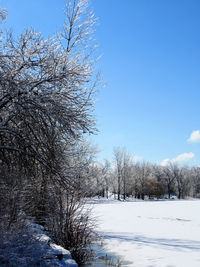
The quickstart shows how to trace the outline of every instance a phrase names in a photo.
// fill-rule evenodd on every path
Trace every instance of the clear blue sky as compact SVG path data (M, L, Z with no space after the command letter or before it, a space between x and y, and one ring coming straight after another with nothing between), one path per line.
M200 143L187 141L192 131L200 129L200 10L200 0L91 0L91 5L94 9L95 15L99 19L96 34L96 39L99 44L98 52L103 55L97 67L101 72L106 85L98 95L96 106L97 125L100 131L98 135L92 138L102 151L99 154L99 159L112 159L113 147L117 146L126 147L130 153L145 160L158 163L166 159L174 159L185 153L194 153L194 157L187 163L200 165ZM56 31L62 23L63 19L62 9L63 5L63 0L0 0L0 6L8 9L8 16L7 25L11 27L18 32L22 31L26 26L32 26L47 36Z

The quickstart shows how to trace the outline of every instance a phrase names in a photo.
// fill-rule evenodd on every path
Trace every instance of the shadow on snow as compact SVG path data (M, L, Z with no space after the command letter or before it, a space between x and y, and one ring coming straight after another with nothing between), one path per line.
M131 233L123 233L121 236L120 233L114 235L113 233L103 233L104 239L110 239L117 240L121 242L126 241L124 242L129 242L141 245L164 247L170 249L175 249L173 248L180 249L180 250L185 249L194 251L200 251L200 241L189 240L175 239L157 238L147 237L140 235L134 235Z

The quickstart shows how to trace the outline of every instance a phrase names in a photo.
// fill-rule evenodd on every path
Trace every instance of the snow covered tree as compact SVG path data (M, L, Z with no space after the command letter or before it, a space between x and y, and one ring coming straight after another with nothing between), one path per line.
M171 196L171 194L175 192L175 176L173 172L173 170L169 164L168 166L166 166L162 167L162 182L163 184L166 189L166 192L168 195L169 200Z
M151 166L150 164L146 162L143 162L139 164L138 162L137 167L137 176L138 192L139 198L140 196L143 200L147 193L148 179L151 178L152 171Z
M124 150L123 150L118 147L116 148L114 148L114 158L116 166L117 178L117 197L119 201L121 199L122 187L122 176L123 166L123 162Z
M132 163L131 156L126 150L125 148L123 151L123 159L122 176L123 192L123 198L125 201L126 197L130 194L129 193L130 182L132 174L131 170L132 168Z
M89 49L88 45L94 21L90 13L80 25L79 22L80 16L84 15L87 1L79 1L77 5L75 0L73 3L66 6L66 21L64 29L58 36L45 40L41 34L36 33L33 29L26 30L16 41L12 34L1 36L3 40L0 47L0 75L1 79L0 90L0 131L1 139L0 150L2 157L6 157L6 154L12 152L25 155L33 158L55 173L57 172L56 167L57 163L53 163L53 154L51 142L56 143L62 146L63 141L68 143L80 137L83 132L93 133L95 130L95 123L92 115L93 105L94 87L92 83L93 67L89 57L93 48Z
M24 214L35 216L40 222L45 224L49 215L57 214L56 208L59 203L59 199L53 201L50 195L55 196L58 191L68 195L70 200L75 191L78 196L76 201L80 200L81 191L83 187L79 180L87 176L88 158L90 153L82 148L80 144L84 134L96 132L95 121L93 114L96 85L96 78L93 54L95 47L93 36L95 20L92 12L88 10L88 0L74 0L66 3L64 11L66 20L63 29L50 38L45 39L41 33L37 33L34 29L27 29L18 37L11 33L1 32L0 53L0 177L0 215L2 220L8 212L10 224L16 223L18 215ZM5 10L0 9L0 18L5 19L6 14ZM76 218L75 209L73 214L72 221ZM4 205L7 209L1 209ZM75 207L72 203L71 208ZM65 207L62 212L66 211Z
M200 197L200 168L198 167L194 167L191 169L190 176L191 180L190 183L191 181L192 195L194 197Z

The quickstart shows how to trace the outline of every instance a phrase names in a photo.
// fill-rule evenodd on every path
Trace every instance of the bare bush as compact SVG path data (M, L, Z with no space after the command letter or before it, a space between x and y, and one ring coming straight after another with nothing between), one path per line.
M56 194L52 196L54 200L54 206L49 207L49 217L46 217L46 228L51 234L54 240L59 244L67 249L71 252L72 256L76 261L79 264L83 263L89 259L93 255L92 244L98 240L98 236L95 231L95 220L91 219L90 209L85 207L85 201L83 198L82 192L75 191L70 193L63 189L57 188Z

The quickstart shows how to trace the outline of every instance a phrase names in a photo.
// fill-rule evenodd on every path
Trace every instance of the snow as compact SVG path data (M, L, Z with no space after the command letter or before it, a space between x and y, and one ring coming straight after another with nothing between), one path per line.
M43 248L45 257L50 261L49 265L52 266L52 265L57 266L73 267L77 267L78 266L74 260L73 260L69 251L62 247L54 243L53 242L51 238L47 235L45 234L44 229L42 226L35 224L32 223L31 226L32 226L32 230L34 234L37 238L37 240L43 243ZM56 257L56 261L55 259Z
M4 236L1 236L0 243L0 265L3 266L52 266L79 267L76 263L72 258L70 252L62 247L53 243L53 241L45 232L43 227L32 222L28 221L25 227L21 229L15 233L5 233Z
M64 260L69 259L71 260L72 259L71 256L70 252L62 247L58 245L50 243L51 248L53 249L55 254L58 255L62 255Z
M97 218L98 222L98 230L103 236L106 251L113 253L119 256L122 261L122 266L153 267L200 267L200 218L199 214L200 208L200 201L189 200L179 201L152 201L134 202L106 201L94 204L94 214Z

